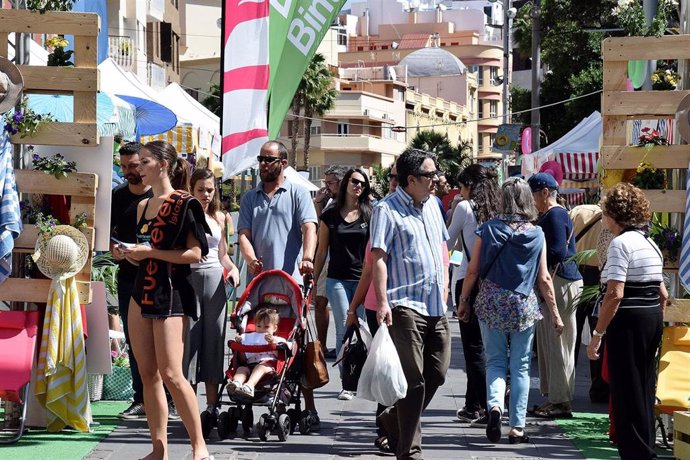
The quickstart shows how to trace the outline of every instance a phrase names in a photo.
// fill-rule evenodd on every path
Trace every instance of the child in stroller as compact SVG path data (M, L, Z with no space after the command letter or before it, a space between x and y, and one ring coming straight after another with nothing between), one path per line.
M266 375L275 373L276 369L278 356L276 351L268 351L266 352L245 352L244 357L247 364L239 367L235 372L233 380L228 382L228 392L240 393L250 398L254 398L254 389L258 382ZM264 307L258 310L254 317L255 331L244 334L238 334L235 338L236 342L247 345L264 345L276 343L286 343L287 341L282 337L273 334L277 332L280 319L279 313L273 309Z

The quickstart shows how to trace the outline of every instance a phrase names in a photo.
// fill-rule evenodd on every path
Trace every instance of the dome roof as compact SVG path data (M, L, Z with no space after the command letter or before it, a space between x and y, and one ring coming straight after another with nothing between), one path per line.
M407 77L449 76L463 74L466 70L466 66L455 56L449 52L439 48L423 48L413 52L400 61L399 65L407 65Z

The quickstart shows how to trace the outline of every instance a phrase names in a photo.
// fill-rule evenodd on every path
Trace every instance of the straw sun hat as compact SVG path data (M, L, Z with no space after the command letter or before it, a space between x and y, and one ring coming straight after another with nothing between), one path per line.
M1 114L13 108L19 101L22 95L23 83L23 78L18 68L10 61L0 55L0 114Z
M41 233L37 241L33 258L41 272L50 279L59 279L63 280L72 277L82 269L88 259L89 251L88 241L81 231L70 225L57 225L51 233Z

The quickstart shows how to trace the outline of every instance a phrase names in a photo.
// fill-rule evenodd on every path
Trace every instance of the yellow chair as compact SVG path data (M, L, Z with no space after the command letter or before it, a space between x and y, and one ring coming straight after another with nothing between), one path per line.
M682 411L690 409L690 328L686 326L665 326L663 332L656 393L657 403L655 409L664 444L668 448L670 448L667 439L666 430L661 420L660 414L673 415L673 411Z

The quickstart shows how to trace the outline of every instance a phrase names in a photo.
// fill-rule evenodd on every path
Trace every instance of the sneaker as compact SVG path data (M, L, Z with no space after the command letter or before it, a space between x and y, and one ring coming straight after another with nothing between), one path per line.
M171 421L177 421L181 420L181 419L173 402L169 402L168 405L168 420Z
M470 427L475 428L486 428L488 424L489 420L489 418L487 414L485 414L471 421L470 426Z
M459 420L466 423L470 423L480 418L480 415L478 411L469 411L465 406L463 408L457 411L456 415Z
M235 393L242 385L242 384L235 380L230 380L227 384L227 390L229 394Z
M131 420L145 418L146 415L144 406L142 403L138 403L134 402L124 411L117 415L120 419Z
M239 393L246 396L250 398L254 398L254 388L246 384L245 384L240 387L236 389L236 393Z
M339 394L337 398L338 400L342 400L347 401L352 400L355 395L355 392L350 391L346 390L342 390Z

